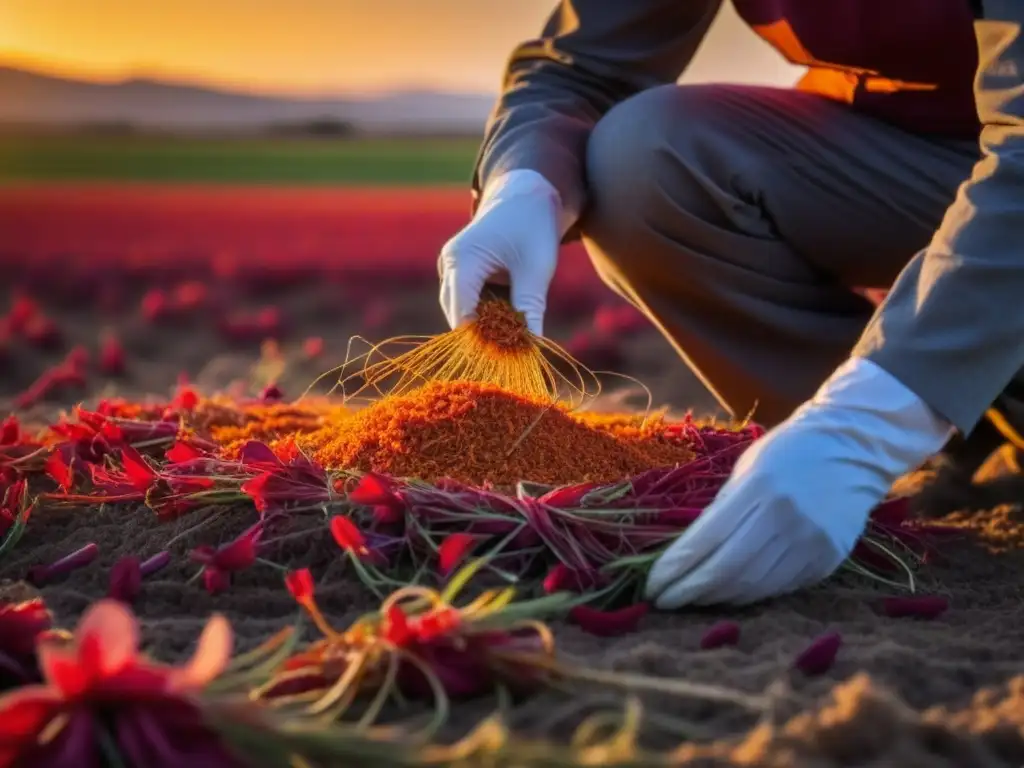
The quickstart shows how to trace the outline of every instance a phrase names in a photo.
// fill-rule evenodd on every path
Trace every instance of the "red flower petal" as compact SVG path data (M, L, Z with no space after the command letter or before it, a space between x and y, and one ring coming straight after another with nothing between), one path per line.
M240 452L240 460L243 465L253 467L259 467L268 465L274 467L279 467L283 466L282 462L268 445L260 441L252 440L244 445Z
M404 521L404 512L392 506L379 504L374 505L372 515L375 522L379 524L395 524Z
M90 681L87 673L80 664L79 659L69 655L54 653L40 659L46 680L65 697L76 696L86 689Z
M324 352L324 341L321 337L313 336L304 340L302 348L305 357L310 360L316 359Z
M268 483L272 482L275 477L273 473L265 472L254 477L242 484L240 490L251 498L257 510L261 512L266 512L269 506L265 494Z
M111 569L108 596L113 599L129 604L140 594L142 577L141 564L138 558L133 556L126 556L119 559Z
M98 359L98 364L101 372L108 375L118 375L124 372L126 356L125 351L118 338L113 335L107 335L102 339Z
M945 612L950 605L945 597L933 595L931 596L888 597L883 600L883 611L886 616L895 618L914 617L929 619L936 618Z
M330 527L333 538L342 550L353 552L359 555L368 555L365 538L354 523L349 518L342 516L336 516L331 519Z
M737 645L740 634L740 628L739 624L733 621L723 620L712 625L703 635L700 642L700 648L707 650L717 648L728 645Z
M5 490L3 494L0 494L0 508L11 513L12 517L16 517L21 510L27 487L27 481L23 479L14 483Z
M11 415L2 422L0 422L0 445L6 446L15 445L19 443L21 439L21 433L20 424L16 416Z
M233 541L217 550L214 556L214 565L220 570L227 572L241 571L251 566L255 561L257 553L256 545L261 533L261 529L257 527L243 534Z
M0 765L8 766L16 763L16 748L17 743L34 742L40 730L60 711L63 701L51 690L41 686L33 686L4 697L0 711Z
M363 475L352 490L348 494L348 500L354 504L369 506L394 504L396 500L389 480L383 476L371 472Z
M214 595L227 590L230 586L230 578L228 574L215 567L209 566L203 569L203 580L204 586L209 594Z
M297 602L301 603L308 600L313 596L314 590L314 582L311 573L307 567L299 570L286 573L285 578L285 583L288 590L292 596Z
M191 411L198 405L200 398L196 391L190 387L186 386L181 386L178 391L172 402L172 407L182 410Z
M181 441L176 441L174 445L166 451L165 457L169 463L178 464L198 459L203 457L203 453L193 446Z
M795 667L807 675L816 675L824 673L830 669L842 644L842 638L838 632L832 631L818 637L797 656L794 662Z
M582 592L594 586L599 582L596 574L570 568L563 563L558 563L546 576L543 582L544 593L550 594L561 591Z
M585 483L555 488L539 497L538 501L551 507L564 508L579 507L584 497L589 493L600 486L594 483Z
M417 617L408 624L419 642L426 643L449 634L461 624L461 616L457 609L451 608L441 608Z
M387 611L382 626L382 636L388 642L400 647L407 645L413 639L413 633L409 624L408 618L399 605L391 605Z
M135 489L144 492L149 489L156 479L156 474L141 455L135 448L126 445L121 448L121 457L125 473Z
M211 545L201 545L192 549L190 553L190 559L195 562L205 565L212 564L216 551Z
M649 611L649 605L645 603L638 603L615 611L601 611L585 605L575 606L569 613L570 620L586 632L594 635L608 637L627 634L636 630L640 621Z
M74 473L72 467L65 461L63 456L60 451L54 451L45 462L45 471L58 485L62 491L66 493L70 491L74 484Z
M476 539L473 535L466 533L454 533L445 538L439 546L439 566L441 573L447 575L462 561L470 549L474 546Z

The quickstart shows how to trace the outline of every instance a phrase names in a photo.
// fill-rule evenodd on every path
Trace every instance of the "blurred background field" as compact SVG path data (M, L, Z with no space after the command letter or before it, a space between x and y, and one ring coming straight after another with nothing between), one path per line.
M430 7L404 1L300 0L289 6L237 0L149 5L120 0L5 0L0 6L0 277L0 306L13 311L29 297L45 309L46 321L29 330L0 326L0 399L15 398L55 356L82 345L98 353L103 338L119 335L137 360L118 376L48 393L40 402L64 403L101 388L138 393L168 388L180 372L192 376L218 368L209 385L226 386L260 358L265 341L296 350L308 336L321 339L323 353L297 368L290 387L343 357L349 337L439 332L445 327L437 300L437 255L443 244L468 222L473 163L512 46L537 34L554 2L541 0L502 5L446 0ZM652 328L601 283L578 243L565 248L551 293L548 333L590 364L643 377L663 400L702 409L714 403ZM786 83L798 73L754 36L726 2L709 38L684 80Z
M448 329L438 305L437 253L469 221L472 164L512 46L537 34L556 0L404 0L174 0L0 0L0 421L14 409L27 422L52 421L63 408L113 397L166 398L184 381L205 392L258 397L271 382L286 401L298 397L317 376L388 336L439 333ZM857 590L814 590L744 611L744 640L739 648L697 651L707 613L651 617L636 637L588 639L570 627L558 626L558 642L596 666L731 685L751 692L793 687L779 666L818 633L842 629L845 643L835 671L807 683L794 680L809 709L838 682L864 670L915 708L964 704L979 689L1019 673L1023 525L1010 509L977 524L1009 557L961 550L934 564L950 585L955 609L938 623L883 621ZM545 334L593 369L626 375L603 377L617 410L646 408L644 382L654 404L716 415L716 401L645 317L602 284L579 243L564 247L549 298ZM828 753L814 765L939 765L937 751L954 743L930 721L921 725L859 677L837 695L837 705L783 733L787 751L806 741L808 753ZM223 610L247 638L277 626L291 608L274 571L272 588L257 584L203 602L194 586L172 585L149 605L146 630L151 638L194 637L209 610ZM682 81L788 85L800 72L757 39L727 1ZM1020 678L1006 706L980 696L968 723L991 723L993 730L960 745L969 765L1020 766L994 708L1020 715ZM739 723L697 701L684 716L728 736L743 735ZM34 512L30 532L43 554L68 543L65 530L39 528L43 515ZM77 614L93 596L74 585L51 591L65 617ZM117 545L125 534L109 515L99 533L76 521L77 534ZM529 701L521 709L538 723L561 722L551 701ZM483 711L473 702L465 710L471 720ZM896 761L871 757L877 747ZM764 742L768 720L753 739Z
M120 0L5 0L0 6L0 287L9 312L27 297L44 307L48 321L27 332L0 325L0 365L5 366L0 398L13 397L39 373L45 361L80 344L98 351L101 338L118 333L152 363L128 368L119 378L87 384L137 392L168 387L179 373L194 375L227 354L238 377L263 353L263 341L300 346L306 336L322 338L324 366L343 357L348 337L437 332L445 328L437 298L437 257L442 246L470 219L470 175L512 46L538 34L554 0L532 0L500 5L453 0L424 5L407 1L299 0L288 6L243 0L152 5ZM644 377L661 398L700 408L714 407L708 395L651 327L599 281L579 243L565 247L551 293L548 333L590 364ZM685 77L686 82L786 83L799 74L747 29L727 2ZM84 394L72 388L40 399L60 403Z
M479 140L472 137L231 137L208 137L165 135L97 135L88 133L0 134L0 183L80 180L256 184L379 185L468 185Z

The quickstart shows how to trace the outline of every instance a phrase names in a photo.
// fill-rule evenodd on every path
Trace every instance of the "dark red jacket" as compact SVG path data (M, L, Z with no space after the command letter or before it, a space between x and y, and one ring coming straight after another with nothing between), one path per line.
M979 128L973 92L973 81L977 58L977 46L973 29L974 13L969 0L733 0L738 13L757 33L791 62L810 68L797 87L854 105L857 109L910 130L970 138L976 136Z

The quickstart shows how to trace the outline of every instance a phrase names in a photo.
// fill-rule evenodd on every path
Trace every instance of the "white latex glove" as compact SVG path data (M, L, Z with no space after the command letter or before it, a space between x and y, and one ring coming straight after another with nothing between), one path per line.
M480 204L472 221L442 248L438 264L441 279L440 304L452 329L473 318L485 283L510 283L511 302L516 309L524 313L528 326L535 334L542 335L548 288L555 272L560 241L570 222L561 206L558 192L543 176L533 170L513 170L496 178L483 191Z
M866 359L851 359L841 366L809 402L756 442L742 455L716 499L687 531L659 557L648 576L645 596L661 609L675 609L688 604L745 604L789 592L817 583L832 574L847 558L865 529L870 512L887 494L895 480L943 448L953 428L890 374Z

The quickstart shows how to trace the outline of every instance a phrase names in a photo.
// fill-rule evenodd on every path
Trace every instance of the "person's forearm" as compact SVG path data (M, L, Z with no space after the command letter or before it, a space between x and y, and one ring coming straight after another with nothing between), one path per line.
M982 125L981 146L983 157L961 189L928 248L912 260L874 316L853 353L873 361L897 377L963 433L969 433L999 393L1024 365L1024 119L1024 0L984 0L984 19L976 23L980 57L975 93Z
M690 61L721 4L721 0L563 0L550 17L540 37L516 47L506 70L502 93L490 118L472 179L475 198L496 177L513 170L532 170L544 176L556 189L568 220L575 220L586 203L584 161L588 136L599 118L615 104L646 88L675 81Z

